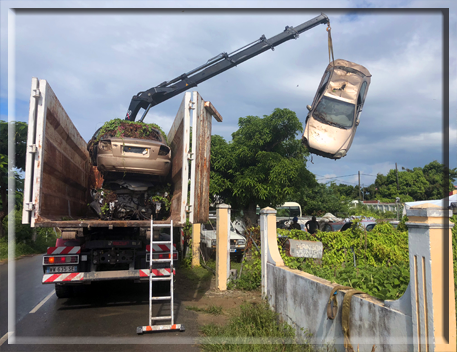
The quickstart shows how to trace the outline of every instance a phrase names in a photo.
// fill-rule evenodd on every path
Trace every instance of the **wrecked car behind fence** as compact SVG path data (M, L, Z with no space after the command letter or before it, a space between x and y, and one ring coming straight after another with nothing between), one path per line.
M86 143L67 114L47 82L33 78L30 103L24 195L23 223L35 227L55 227L60 229L62 236L53 247L49 248L43 259L43 284L56 284L56 292L59 297L67 297L72 293L71 286L98 280L111 280L128 279L140 281L149 279L149 257L170 256L177 258L177 248L166 248L162 245L157 248L149 248L150 230L150 220L143 219L131 220L102 220L89 208L92 198L90 192L103 187L103 176L96 166L92 166ZM186 214L190 221L201 223L208 221L209 197L209 162L211 127L211 117L216 111L209 102L205 102L197 92L187 92L184 97L168 136L168 145L171 150L171 169L169 178L173 195L169 201L170 215L162 220L154 221L155 225L173 222L174 228L173 234L175 244L182 245L182 228L186 221ZM154 239L163 240L171 234L154 229ZM193 126L193 155L190 159L190 120ZM129 179L127 188L145 187ZM114 178L109 181L120 187L121 178ZM160 275L160 262L152 268Z

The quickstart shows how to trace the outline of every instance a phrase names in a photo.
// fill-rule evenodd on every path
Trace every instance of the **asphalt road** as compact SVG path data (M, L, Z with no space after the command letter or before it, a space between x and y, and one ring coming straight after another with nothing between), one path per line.
M147 284L135 284L129 281L96 282L79 290L76 297L65 299L58 299L54 292L54 285L41 285L42 274L41 255L26 257L15 261L15 288L10 293L14 299L9 301L14 304L16 323L13 336L7 339L8 325L8 263L0 265L0 351L152 351L200 351L195 344L198 336L198 328L195 323L196 313L185 309L181 304L179 292L185 287L175 287L175 323L183 324L186 330L182 332L172 331L137 335L136 327L148 324L149 305ZM154 303L153 315L169 315L170 303ZM162 281L158 294L167 295L168 284Z

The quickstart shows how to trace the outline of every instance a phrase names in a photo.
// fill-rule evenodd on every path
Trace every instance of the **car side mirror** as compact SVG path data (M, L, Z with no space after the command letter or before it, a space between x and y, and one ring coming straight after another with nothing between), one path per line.
M310 112L312 108L310 105L307 105L306 107Z

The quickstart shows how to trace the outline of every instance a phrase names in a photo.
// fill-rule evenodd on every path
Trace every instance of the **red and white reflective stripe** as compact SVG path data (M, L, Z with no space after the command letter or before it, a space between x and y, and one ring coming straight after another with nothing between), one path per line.
M50 255L54 255L73 254L80 254L80 246L65 246L63 247L48 247L47 250L47 254Z
M170 268L165 268L161 269L152 269L152 276L170 276L171 270ZM140 277L148 277L149 275L150 270L148 269L143 269L138 271L140 271ZM175 269L173 269L173 274L175 274Z
M75 281L79 281L83 280L84 276L84 273L66 273L62 274L45 274L43 277L43 283L62 282Z
M170 246L165 244L153 244L153 252L157 252L170 251ZM150 245L147 245L146 248L147 252L150 252ZM176 244L173 244L174 250L176 250Z

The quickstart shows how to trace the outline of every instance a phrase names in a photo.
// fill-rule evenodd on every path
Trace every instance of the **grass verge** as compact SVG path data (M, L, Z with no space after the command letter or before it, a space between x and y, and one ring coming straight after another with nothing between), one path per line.
M35 242L31 241L25 241L17 242L15 246L15 258L25 255L38 254L45 253L47 248L55 245L56 241L56 235L44 235L38 234ZM5 238L0 239L0 261L8 259L8 241L7 237L3 237Z
M186 309L189 310L193 311L206 313L214 315L221 315L222 313L222 307L220 306L212 305L206 308L201 308L194 306L187 306Z
M295 333L295 329L280 319L277 313L271 310L269 306L265 301L259 304L253 303L245 303L241 306L239 314L232 316L227 325L221 326L214 324L209 324L202 326L201 333L203 336L201 347L203 351L260 351L264 352L273 351L306 351L310 352L320 350L309 343L310 334L303 334L305 337L297 337ZM333 349L325 349L330 351Z

